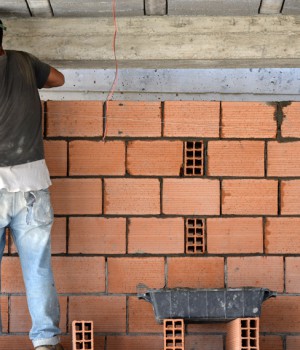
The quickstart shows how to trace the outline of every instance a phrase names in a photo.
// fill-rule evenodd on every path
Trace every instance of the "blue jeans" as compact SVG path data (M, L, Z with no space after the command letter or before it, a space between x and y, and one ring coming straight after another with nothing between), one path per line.
M20 259L25 286L28 306L32 321L32 327L30 333L30 338L35 348L40 345L56 345L59 341L59 305L57 293L55 288L51 264L51 241L50 234L53 221L53 213L48 190L33 191L27 192L9 192L5 189L0 189L0 259L2 259L3 253L5 246L5 228L9 227L19 255Z

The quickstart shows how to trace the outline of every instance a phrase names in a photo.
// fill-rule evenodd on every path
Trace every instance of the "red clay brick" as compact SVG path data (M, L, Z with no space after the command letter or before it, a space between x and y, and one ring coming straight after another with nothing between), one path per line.
M17 349L28 350L32 350L32 343L28 336L23 336L25 335L20 336L16 335L10 335L6 336L1 336L0 339L0 348L3 349Z
M154 254L169 254L184 253L184 223L182 218L169 218L165 219L155 218L131 218L130 220L128 242L128 252L134 254L136 253L141 254L145 253Z
M260 336L260 350L283 350L283 341L281 337L279 336Z
M108 289L109 293L136 293L138 285L145 285L149 288L163 288L165 282L164 279L164 258L108 258Z
M199 179L192 178L188 179L164 179L163 184L163 213L166 214L201 215L219 215L220 205L220 200L219 181L217 180Z
M12 245L13 245L12 239L10 235L10 229L8 228L6 228L5 233L6 241L4 250L4 254L6 254L10 252L11 246Z
M299 120L300 112L300 102L293 102L292 104L288 106L283 108L284 117L283 120L281 128L282 136L285 137L292 137L299 138L300 136L300 118Z
M140 300L135 297L129 297L128 306L128 312L129 332L134 333L163 333L163 325L156 322L154 313L152 305L148 302L143 301L145 300Z
M300 257L286 257L285 264L286 262L286 272L285 270L286 278L286 292L289 293L299 293L300 291L300 279L299 281L300 273Z
M248 349L254 350L259 348L259 317L255 318L238 318L231 321L227 323L226 348L227 350Z
M222 334L222 332L225 336L226 332L226 323L220 322L216 323L202 323L186 324L186 331L188 334L195 333L211 333L215 334L217 333Z
M180 171L183 161L183 144L179 141L133 141L128 143L127 160L127 169L129 174L134 175L145 175L149 176L156 175L166 176L171 175L180 175Z
M298 350L300 347L300 336L287 336L286 341L286 350ZM269 349L272 350L274 349Z
M104 210L105 214L160 214L160 185L158 179L130 179L124 178L122 179L105 179L105 187Z
M185 350L219 350L223 349L223 339L222 335L187 335L185 338Z
M70 232L69 239L69 253L96 254L122 254L126 253L126 220L123 218L110 218L112 219L93 217L75 217L70 219L69 228Z
M207 174L211 176L239 176L260 177L264 176L264 141L210 141L208 144L208 170Z
M182 319L165 319L163 320L164 328L164 350L184 350L185 348L184 338L185 334L185 329L184 320Z
M74 141L70 143L70 175L125 175L125 146L124 142L116 141L109 142L83 141Z
M25 289L23 281L21 269L20 262L18 257L14 257L4 256L2 260L2 264L1 283L1 292L8 293L20 293L25 292Z
M166 101L164 111L164 136L173 137L179 136L186 137L219 137L219 124L220 104L219 102L195 101Z
M10 332L29 332L31 325L31 320L27 305L26 296L11 296L10 303ZM59 326L62 332L66 332L67 308L67 296L60 296L59 299L61 317Z
M105 338L104 336L100 336L94 335L94 350L105 350ZM64 349L67 350L68 350L68 349ZM71 350L71 347L70 349Z
M107 336L107 350L139 350L143 349L144 350L161 350L163 346L163 339L162 335L155 335L149 336L145 335L137 336L132 336L129 335L125 336Z
M66 350L73 350L72 345L72 335L70 334L66 335L64 335L60 336L60 342L64 348ZM104 347L99 347L99 350L104 350Z
M261 332L282 333L287 333L300 332L300 296L282 296L278 295L276 298L272 298L263 303L261 318L260 329Z
M266 253L271 254L300 254L300 218L291 218L275 217L273 218L267 218L266 222L265 233L265 245Z
M224 254L259 253L263 253L263 223L261 218L209 218L207 221L207 247L208 253Z
M262 103L254 102L222 102L222 138L276 138L277 124L274 115L276 111L276 107Z
M16 252L16 249L14 244L13 239L11 235L11 230L8 228L6 228L5 232L6 238L6 242L4 252L4 254L12 253Z
M273 141L268 143L268 176L277 176L286 177L299 176L300 172L300 159L299 155L300 151L300 142L295 142L283 143L273 142Z
M73 320L72 323L72 344L74 349L88 349L95 350L94 343L94 332L93 321L81 320L82 321L77 320Z
M204 174L205 155L204 148L204 142L202 141L186 141L184 144L184 161L183 168L184 170L183 175L186 176L203 176Z
M73 319L74 320L84 320L86 319L93 320L94 324L94 332L126 332L126 296L69 296L69 330Z
M283 286L284 272L283 259L282 257L268 256L255 256L251 257L229 257L227 265L228 280L228 287L232 288L253 286L254 287L264 287L274 291L283 292Z
M126 101L109 101L107 105L107 136L130 137L150 137L161 136L161 103L159 102Z
M222 213L225 214L248 215L273 215L277 214L277 202L278 182L274 180L250 180L243 179L239 180L224 180L222 184Z
M53 257L52 262L55 281L58 293L88 293L105 292L105 261L104 257Z
M6 296L2 296L0 297L1 309L1 315L2 329L2 333L7 333L8 331L9 314L8 297Z
M201 254L205 253L206 249L206 238L205 236L206 228L205 220L200 218L186 218L185 223L185 253L188 254Z
M77 136L81 137L90 136L102 136L103 124L102 118L103 104L99 101L47 101L47 128L46 132L48 137L53 137L57 136L62 137L66 136L71 137Z
M179 257L177 258L168 258L168 288L184 287L195 288L224 288L224 259L220 257Z
M101 179L53 179L53 185L51 188L52 201L55 214L102 214L102 184Z
M281 214L283 215L287 215L300 214L300 180L295 180L291 181L282 181L281 186Z
M55 217L54 219L54 223L52 229L51 237L52 243L51 241L52 254L66 253L66 218L61 218Z
M67 174L67 142L65 141L44 141L45 159L51 176L66 176Z
M52 262L55 282L59 293L80 293L103 292L105 291L105 262L103 257L53 257ZM1 284L2 292L13 293L24 293L25 291L19 259L18 257L4 257L2 265L3 271Z

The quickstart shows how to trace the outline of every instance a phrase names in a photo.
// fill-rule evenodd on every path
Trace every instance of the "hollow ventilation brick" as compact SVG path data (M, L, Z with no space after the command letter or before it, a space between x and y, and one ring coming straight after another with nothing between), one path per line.
M187 176L203 176L204 174L204 145L202 141L187 141L184 145L184 175Z
M226 350L259 350L259 318L239 318L232 321L227 324Z
M185 253L188 254L203 254L205 251L205 221L204 219L192 218L188 218L186 219L185 230Z
M94 350L94 346L93 327L93 321L73 321L72 324L72 350L78 350L76 349L87 350Z
M182 319L164 319L164 350L184 350L184 320Z

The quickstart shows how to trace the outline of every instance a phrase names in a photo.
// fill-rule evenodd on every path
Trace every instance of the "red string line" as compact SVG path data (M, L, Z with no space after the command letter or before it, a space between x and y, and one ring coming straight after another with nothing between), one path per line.
M108 101L112 99L118 80L118 62L116 52L116 41L118 29L117 25L116 10L116 0L112 0L112 9L114 25L114 31L113 42L112 44L114 56L115 66L115 77L110 90L105 101L106 102ZM107 103L105 103L104 120L104 124L103 141L105 141L105 139L107 132L107 123L108 107Z

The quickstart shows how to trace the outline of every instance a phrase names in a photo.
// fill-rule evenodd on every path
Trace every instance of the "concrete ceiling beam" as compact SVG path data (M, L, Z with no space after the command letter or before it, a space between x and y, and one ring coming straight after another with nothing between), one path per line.
M213 68L231 65L231 67L299 67L300 59L300 17L290 16L219 17L148 16L130 18L124 17L118 18L118 33L116 46L118 59L123 68L130 67L146 68L150 67L179 68L200 67ZM57 18L41 19L37 18L25 19L17 18L4 21L8 28L4 41L4 48L28 51L47 61L58 61L69 66L71 61L78 65L89 63L91 68L101 66L106 61L111 68L114 63L114 57L112 49L112 40L114 32L113 20L109 18Z
M200 100L245 101L300 101L300 89L299 85L300 73L300 68L285 69L279 68L255 69L137 69L133 68L125 69L121 68L113 96L114 100L150 100L154 101L169 100ZM69 68L61 70L65 76L65 86L53 89L43 89L39 92L43 100L105 100L109 94L115 75L115 69L76 69Z

